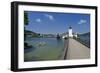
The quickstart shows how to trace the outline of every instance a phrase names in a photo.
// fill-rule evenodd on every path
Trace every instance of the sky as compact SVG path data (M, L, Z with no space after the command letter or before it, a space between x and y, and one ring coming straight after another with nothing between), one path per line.
M68 28L71 26L72 28L74 33L83 33L90 32L90 14L86 14L72 13L65 13L51 12L43 12L29 11L25 11L28 13L28 17L29 21L28 25L25 26L27 30L30 30L37 33L44 34L55 34L59 33L59 34L63 33L68 32Z

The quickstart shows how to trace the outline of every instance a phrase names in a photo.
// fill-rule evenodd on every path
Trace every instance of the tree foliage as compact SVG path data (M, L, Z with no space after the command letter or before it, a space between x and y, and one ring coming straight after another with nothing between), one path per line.
M28 13L26 12L24 12L24 25L27 25L28 25L29 21L28 17ZM26 40L26 35L25 30L25 26L24 27L24 40Z
M27 25L28 25L29 20L28 19L28 13L26 12L24 12L24 24Z

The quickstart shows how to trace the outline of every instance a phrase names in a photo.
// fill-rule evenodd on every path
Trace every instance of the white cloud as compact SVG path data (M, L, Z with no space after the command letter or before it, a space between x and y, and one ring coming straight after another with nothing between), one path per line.
M45 16L51 20L54 20L54 17L52 15L48 14L44 14Z
M82 19L77 23L80 24L85 24L87 21L83 19Z
M37 17L36 22L41 22L41 20L42 19L38 18Z

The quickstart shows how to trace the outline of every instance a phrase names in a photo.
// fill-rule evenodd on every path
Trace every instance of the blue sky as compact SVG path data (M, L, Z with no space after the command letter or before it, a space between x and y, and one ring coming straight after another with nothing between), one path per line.
M72 26L73 32L79 33L83 33L90 32L90 14L86 14L72 13L65 13L51 12L41 12L31 11L27 11L29 20L29 25L25 26L27 30L30 30L37 33L46 34L52 34L63 33L68 31L69 26Z

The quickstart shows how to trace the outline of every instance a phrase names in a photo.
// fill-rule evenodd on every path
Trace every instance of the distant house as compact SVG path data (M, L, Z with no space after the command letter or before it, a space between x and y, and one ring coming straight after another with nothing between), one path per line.
M73 33L72 27L70 26L68 30L68 33L67 33L61 37L64 38L70 37L71 38L76 37L77 39L77 33Z

